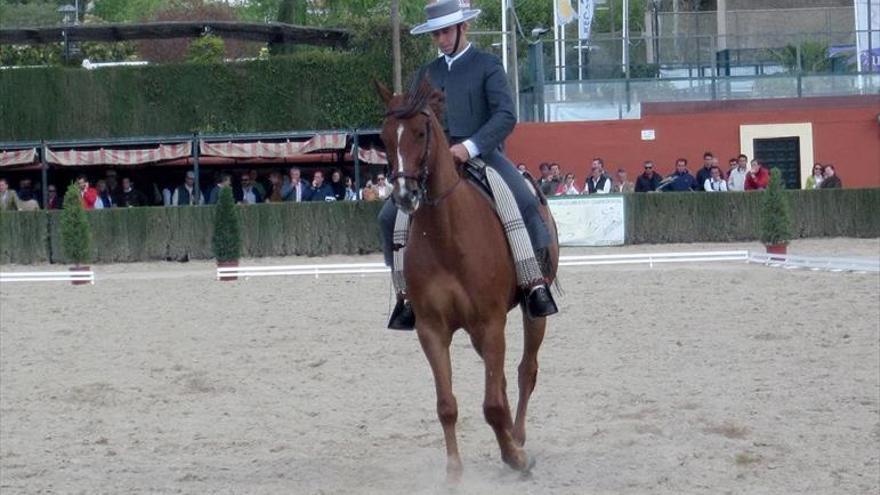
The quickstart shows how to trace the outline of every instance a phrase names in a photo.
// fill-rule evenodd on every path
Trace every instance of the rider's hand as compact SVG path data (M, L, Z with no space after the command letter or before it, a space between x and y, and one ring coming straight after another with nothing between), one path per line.
M456 144L449 148L457 165L466 162L471 158L467 149L464 145L460 144Z

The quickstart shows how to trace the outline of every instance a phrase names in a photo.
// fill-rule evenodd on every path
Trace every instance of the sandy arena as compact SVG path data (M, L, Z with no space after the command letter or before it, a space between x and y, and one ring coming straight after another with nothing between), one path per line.
M360 494L364 493L519 494L876 494L880 488L880 279L877 275L797 271L731 262L691 265L578 267L562 271L561 315L552 318L540 359L541 370L530 408L527 450L538 462L528 479L503 467L492 431L482 418L483 366L461 331L453 343L454 384L459 406L458 435L466 472L461 486L447 487L442 431L436 419L433 379L414 334L383 330L392 295L387 276L266 277L227 283L214 282L212 262L97 266L98 284L75 288L63 283L5 284L0 289L0 493ZM793 254L878 256L880 240L796 240L790 249ZM568 250L562 254L738 248L759 249L758 244L704 244ZM508 392L515 405L515 370L523 339L519 315L513 311L508 326ZM379 260L374 256L354 258L248 260L247 264Z

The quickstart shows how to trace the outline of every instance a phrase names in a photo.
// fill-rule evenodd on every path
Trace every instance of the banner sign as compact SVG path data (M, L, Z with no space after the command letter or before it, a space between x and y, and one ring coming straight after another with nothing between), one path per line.
M549 198L549 204L557 226L560 246L608 246L623 245L625 241L624 197L619 195L601 195L599 196L576 196Z
M591 33L591 26L594 14L595 0L578 0L579 2L578 16L579 20L579 38L583 40L589 40Z
M871 70L875 72L880 72L880 0L855 0L856 47L858 68L859 72Z

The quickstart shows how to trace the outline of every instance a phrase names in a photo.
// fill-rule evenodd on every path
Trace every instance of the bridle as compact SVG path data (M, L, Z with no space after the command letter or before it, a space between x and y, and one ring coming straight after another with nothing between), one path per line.
M420 113L426 116L425 131L426 141L424 150L421 155L418 168L419 171L417 175L395 171L390 174L391 181L401 178L414 181L419 185L419 191L422 195L424 204L428 206L436 206L453 192L462 180L459 174L458 179L454 185L433 199L429 197L427 183L430 173L428 166L431 156L431 114L427 109L423 109ZM392 112L388 111L385 116L391 116ZM398 141L397 146L401 145Z

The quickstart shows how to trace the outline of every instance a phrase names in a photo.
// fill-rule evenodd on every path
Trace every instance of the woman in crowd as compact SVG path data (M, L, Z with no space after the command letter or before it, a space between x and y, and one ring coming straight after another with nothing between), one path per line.
M334 169L331 174L330 186L331 186L335 200L340 201L344 200L346 196L346 186L343 181L342 172L338 169Z
M358 195L354 185L353 179L347 175L344 180L345 190L344 201L358 201Z
M576 195L580 194L580 193L575 184L575 174L571 173L567 173L564 177L563 183L560 183L555 192L555 196Z
M815 189L819 189L824 178L824 168L822 164L818 162L814 164L813 171L812 175L807 178L806 183L806 189L809 190Z

